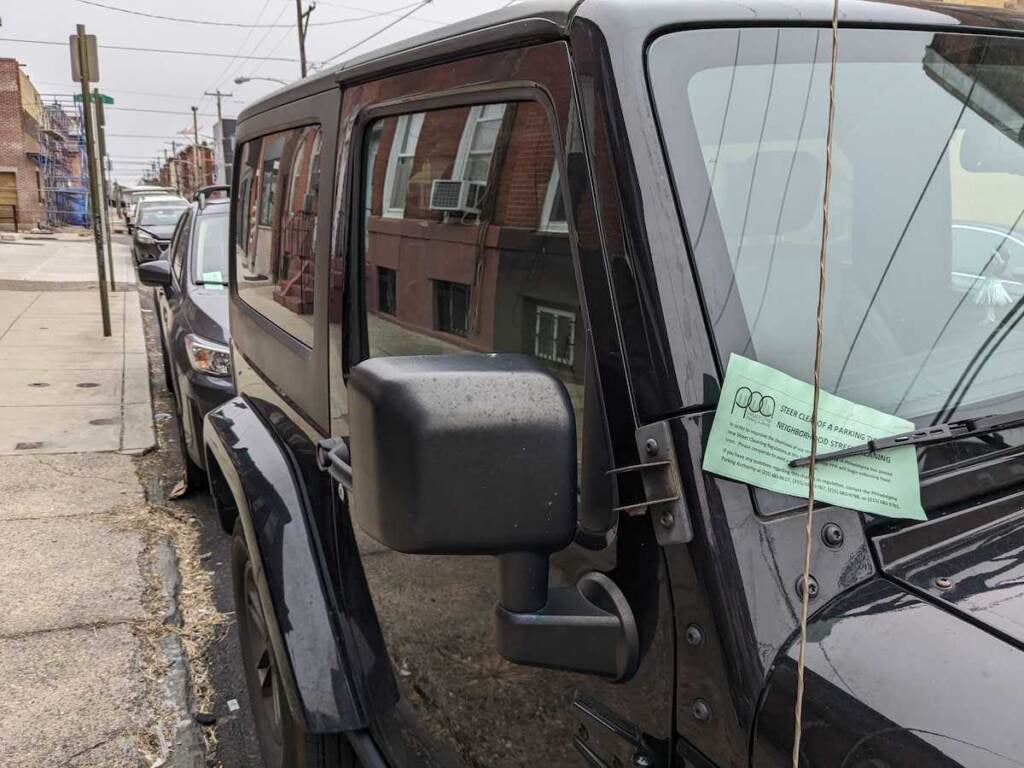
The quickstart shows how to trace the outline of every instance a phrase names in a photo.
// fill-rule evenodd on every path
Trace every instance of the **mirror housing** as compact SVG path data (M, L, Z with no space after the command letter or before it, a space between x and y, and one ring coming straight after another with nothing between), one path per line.
M355 367L349 386L355 521L372 537L391 549L408 554L497 555L528 552L546 555L568 546L574 536L576 518L576 455L574 411L563 384L539 362L525 355L452 355L376 358Z
M164 287L170 285L171 281L170 262L165 259L162 258L151 261L142 263L138 265L138 276L140 281L145 285L153 287Z
M626 597L606 574L585 573L575 585L549 587L549 555L572 544L577 525L577 464L574 409L564 386L538 359L515 353L372 358L355 367L349 381L350 444L336 438L322 442L318 450L318 464L352 493L351 517L365 532L385 546L401 553L439 555L494 555L498 557L499 602L495 611L495 638L500 654L514 663L580 672L622 681L634 673L639 663L638 628Z

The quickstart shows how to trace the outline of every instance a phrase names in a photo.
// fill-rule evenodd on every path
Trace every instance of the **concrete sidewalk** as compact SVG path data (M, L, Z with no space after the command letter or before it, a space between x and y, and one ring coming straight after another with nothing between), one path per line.
M0 240L0 285L11 288L10 282L50 283L54 287L65 289L72 287L86 288L97 283L97 271L95 247L91 238L71 238L63 237L51 239L22 239L12 242ZM136 280L129 249L115 236L112 251L115 281L119 290L124 286L134 288Z
M113 336L103 338L96 291L0 290L0 764L6 768L152 765L167 756L161 744L180 742L189 731L187 679L175 626L177 565L169 534L176 524L148 505L131 456L152 447L155 439L145 344L137 290L111 294ZM90 242L76 256L51 243L35 267L21 269L35 284L65 281L69 273L87 280ZM125 261L127 247L115 244L120 261ZM171 760L174 766L202 764ZM0 266L8 252L0 245Z

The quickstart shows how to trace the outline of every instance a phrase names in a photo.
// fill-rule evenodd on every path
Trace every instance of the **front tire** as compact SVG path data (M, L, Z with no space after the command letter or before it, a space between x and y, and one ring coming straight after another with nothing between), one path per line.
M266 617L256 584L254 568L246 544L241 520L236 520L232 541L232 571L235 605L244 672L262 756L267 768L353 768L357 765L347 740L341 734L321 735L308 735L292 713L281 683L281 674L269 636Z

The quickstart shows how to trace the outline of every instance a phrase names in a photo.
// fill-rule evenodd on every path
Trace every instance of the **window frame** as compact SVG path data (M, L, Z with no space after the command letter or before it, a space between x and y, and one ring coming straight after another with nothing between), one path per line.
M452 180L467 181L465 174L469 162L470 156L474 151L471 145L478 125L482 122L498 121L499 125L504 119L508 102L489 102L471 106L464 124L462 134L453 165ZM501 114L496 118L483 116L483 110L489 106L502 106ZM497 138L494 146L488 151L488 175L482 180L473 180L485 184L489 183L489 173L490 165L497 143Z
M468 284L447 280L432 279L433 287L434 315L434 330L467 339L469 335L469 323L472 294L472 286ZM464 295L465 315L465 321L462 328L456 330L454 323L450 322L453 316L454 298L456 293L461 291ZM442 322L442 294L447 294L448 315L450 327L443 327Z
M538 303L534 307L535 320L534 335L534 356L542 360L559 365L573 367L575 360L575 340L577 313ZM557 348L554 354L550 356L539 352L541 317L543 313L554 317L553 329L555 334L548 341L557 343L559 322L562 318L568 320L570 332L568 336L570 342L568 360L558 357Z
M425 119L426 112L415 112L400 115L396 123L395 132L389 152L388 162L382 189L382 199L381 216L387 218L404 218L405 212L405 204L408 195L409 181L406 181L401 208L391 204L394 193L395 178L400 160L408 158L414 163L419 139ZM410 124L414 122L418 122L418 129L411 149L402 149L411 132ZM397 140L402 137L401 143Z
M397 270L389 267L377 265L377 312L393 316L397 315ZM380 300L384 294L383 289L386 282L390 287L390 300L388 309L384 309L384 303ZM386 281L382 279L386 274L388 279Z
M545 194L545 198L542 207L540 225L537 231L549 233L569 234L568 218L552 220L551 215L559 198L558 192L561 188L561 177L557 162L554 161ZM561 196L564 211L564 189Z

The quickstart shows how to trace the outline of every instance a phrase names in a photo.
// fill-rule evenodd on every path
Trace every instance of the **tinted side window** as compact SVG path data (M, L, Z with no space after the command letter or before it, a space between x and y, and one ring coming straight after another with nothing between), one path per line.
M190 209L181 217L176 228L172 244L170 257L171 261L171 269L176 279L180 284L183 280L183 272L185 259L189 237L189 229L192 218L192 213Z
M364 147L363 234L369 356L435 354L469 351L526 353L537 357L566 384L582 425L584 354L583 325L570 247L563 194L547 117L542 107L531 101L436 110L381 119L368 129Z
M317 125L274 133L247 143L242 149L238 187L238 204L236 208L236 289L241 299L304 344L313 346L315 257L314 253L320 180L321 131Z

